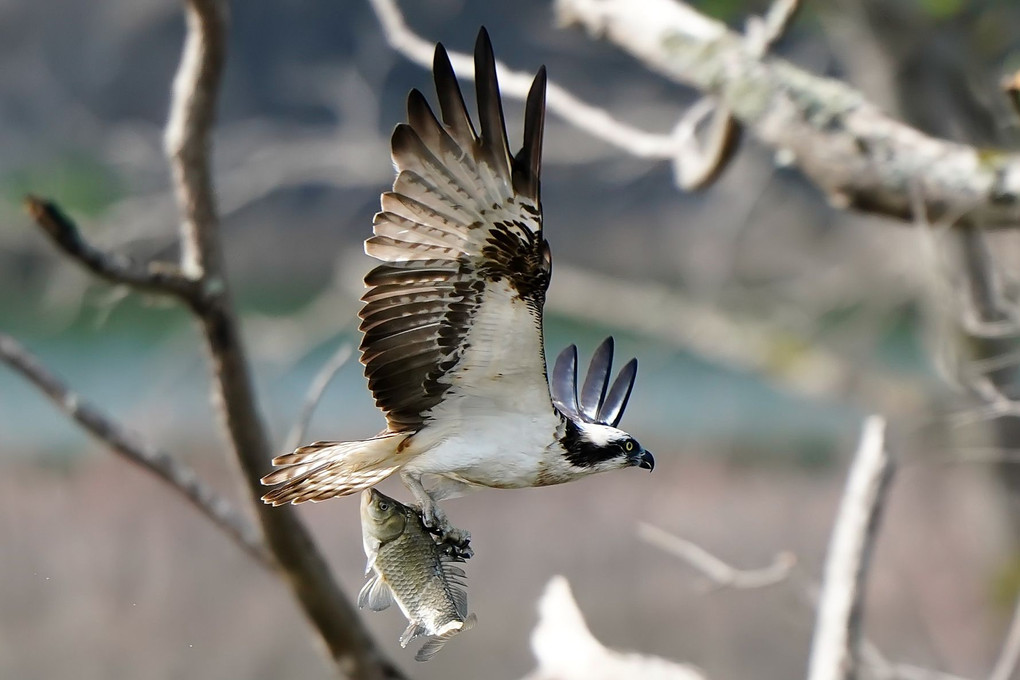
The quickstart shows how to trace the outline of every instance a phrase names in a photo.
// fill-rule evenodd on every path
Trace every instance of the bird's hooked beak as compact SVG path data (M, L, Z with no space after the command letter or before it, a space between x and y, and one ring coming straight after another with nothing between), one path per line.
M655 463L653 455L648 450L642 450L637 459L637 466L643 469L653 470Z

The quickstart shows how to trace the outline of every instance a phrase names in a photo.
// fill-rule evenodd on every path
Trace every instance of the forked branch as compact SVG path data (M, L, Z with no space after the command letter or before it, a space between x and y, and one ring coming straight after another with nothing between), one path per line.
M172 263L150 263L145 266L117 253L108 253L93 246L85 240L75 222L53 201L29 195L24 198L25 209L55 246L95 275L114 284L126 285L138 291L172 295L185 300L195 297L199 291L196 280L186 277Z

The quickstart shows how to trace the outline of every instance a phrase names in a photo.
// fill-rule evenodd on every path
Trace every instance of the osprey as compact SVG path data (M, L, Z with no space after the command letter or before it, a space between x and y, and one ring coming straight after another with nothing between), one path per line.
M523 148L514 156L509 151L491 43L484 27L479 34L474 54L480 133L472 124L445 48L437 44L433 68L442 121L438 121L422 93L413 88L407 99L408 122L394 128L391 145L397 176L391 192L384 193L365 252L382 262L365 277L368 292L363 296L361 359L375 403L385 414L388 428L371 439L349 442L320 441L273 459L279 468L263 478L264 485L280 484L262 498L273 505L323 500L364 490L396 472L420 504L425 524L467 552L468 533L452 528L436 502L475 487L518 488L565 483L601 471L637 466L651 471L655 459L628 434L617 428L633 387L638 363L632 358L609 387L613 350L612 337L597 348L578 396L576 346L570 346L559 355L549 382L544 354L542 312L551 272L551 254L543 235L539 183L547 75L543 66L536 76L526 101ZM422 480L427 474L437 482L427 490Z

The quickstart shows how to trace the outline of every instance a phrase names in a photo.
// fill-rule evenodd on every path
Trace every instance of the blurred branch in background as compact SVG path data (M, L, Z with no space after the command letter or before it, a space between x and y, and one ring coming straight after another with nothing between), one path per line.
M329 360L322 367L312 383L303 403L299 416L290 431L282 448L285 451L291 451L298 448L305 439L314 411L330 383L343 366L347 363L352 353L352 347L348 344L342 344Z
M894 469L893 463L885 447L885 421L877 416L870 416L864 423L858 448L851 466L845 490L830 540L815 628L807 680L851 680L857 677L861 653L864 590L881 516Z
M903 375L891 375L888 369L868 369L847 361L806 338L800 337L789 327L750 318L737 318L707 304L699 303L668 286L618 279L558 263L556 275L557 294L550 296L546 308L569 317L602 323L610 321L618 326L693 352L709 361L737 370L758 374L790 392L808 397L855 401L872 404L888 413L915 411L924 399L923 388ZM606 307L614 310L611 320L604 315Z
M672 163L677 186L684 190L695 190L707 186L718 176L737 149L740 133L727 108L710 96L704 97L683 114L670 134L650 133L618 120L603 109L584 102L557 83L549 81L547 85L547 108L578 129L640 158L668 160ZM391 47L412 61L427 69L431 69L434 44L409 30L395 0L370 0ZM748 22L748 44L761 55L786 31L799 6L799 0L779 0L764 19L755 17ZM501 93L522 100L526 98L532 75L511 69L497 61ZM469 54L449 52L454 69L465 78L473 78L473 61ZM703 134L698 135L705 120L709 121Z
M1014 675L1020 662L1020 598L1018 598L1014 608L1011 622L999 657L990 675L988 680L1010 680Z
M146 266L142 266L117 253L107 253L94 247L84 240L77 226L55 203L31 196L25 198L26 209L38 225L57 247L72 259L76 260L94 274L112 283L129 286L140 291L167 294L187 300L198 295L197 281L184 275L174 264L162 262L151 262Z
M697 544L673 535L655 526L641 522L638 527L638 535L647 542L681 559L710 580L714 586L721 588L752 589L770 586L780 583L788 577L797 560L794 554L787 551L778 553L770 566L753 570L744 570L735 568L716 557Z
M591 35L608 39L643 61L648 67L693 88L715 95L760 141L802 171L839 208L851 208L907 220L911 220L911 182L916 183L925 198L927 212L934 220L948 214L964 214L985 226L1016 227L1020 219L1020 156L1001 152L991 152L930 137L885 115L854 89L837 80L813 76L781 60L761 57L745 47L744 39L685 4L668 0L558 0L555 7L562 25L581 24Z
M564 577L558 576L550 580L539 602L539 621L532 633L531 644L538 666L525 680L626 680L640 678L653 678L657 680L705 680L706 676L698 668L649 655L619 652L607 648L592 635Z
M548 111L555 113L574 126L637 157L666 160L674 159L684 151L684 143L678 136L650 133L617 120L604 110L583 102L561 86L550 80L547 85L546 103ZM369 0L381 24L386 38L391 47L425 69L431 69L435 47L435 43L420 37L408 28L395 0ZM498 60L496 64L501 95L525 100L534 74L514 71ZM475 75L472 56L461 53L448 52L451 62L459 77L471 81Z
M260 533L222 497L198 477L194 470L147 442L139 435L125 429L83 398L69 389L61 380L47 370L40 361L7 334L0 332L0 360L33 384L42 392L63 412L105 445L128 460L152 472L179 493L264 567L274 571L277 567L274 557L263 543Z

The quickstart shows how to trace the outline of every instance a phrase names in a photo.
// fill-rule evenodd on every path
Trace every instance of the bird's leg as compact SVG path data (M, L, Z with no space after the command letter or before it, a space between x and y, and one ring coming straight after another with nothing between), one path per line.
M415 498L424 524L429 531L437 536L437 542L446 553L454 558L467 559L473 556L473 551L470 547L470 533L465 530L455 528L450 523L445 513L438 505L435 498L424 488L420 476L401 471L401 479Z

